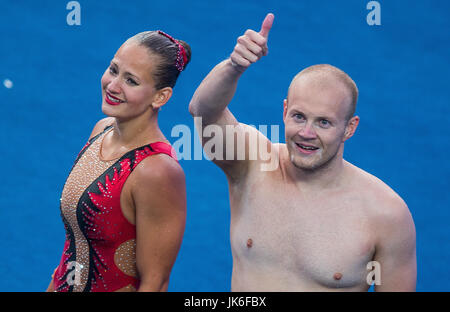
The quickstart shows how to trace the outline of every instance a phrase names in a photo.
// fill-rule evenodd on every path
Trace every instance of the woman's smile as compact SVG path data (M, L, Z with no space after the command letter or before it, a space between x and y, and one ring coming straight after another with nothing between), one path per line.
M113 105L118 105L122 103L124 103L124 101L112 95L107 91L105 91L105 100L108 104Z

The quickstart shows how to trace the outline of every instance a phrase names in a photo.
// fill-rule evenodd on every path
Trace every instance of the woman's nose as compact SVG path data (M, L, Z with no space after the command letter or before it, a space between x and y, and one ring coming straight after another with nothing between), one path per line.
M115 77L116 78L112 78L110 82L107 85L107 90L112 93L117 94L119 94L121 89L120 88L120 84L119 79Z

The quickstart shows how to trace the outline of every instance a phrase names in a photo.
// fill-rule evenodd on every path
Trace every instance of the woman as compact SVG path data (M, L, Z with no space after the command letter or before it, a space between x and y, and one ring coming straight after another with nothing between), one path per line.
M190 60L190 47L185 42L175 39L161 31L142 32L127 40L118 50L101 80L102 92L102 110L108 117L99 121L94 128L88 142L76 159L63 190L61 200L61 213L66 230L66 240L61 261L54 274L47 291L166 291L171 270L180 247L185 226L186 208L186 198L184 174L168 141L160 130L157 121L158 111L170 98L178 76Z

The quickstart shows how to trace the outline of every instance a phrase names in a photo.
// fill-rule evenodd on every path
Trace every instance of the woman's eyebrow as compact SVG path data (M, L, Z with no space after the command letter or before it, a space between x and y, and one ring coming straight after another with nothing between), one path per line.
M136 75L130 72L127 71L123 74L127 75L132 76L139 80L140 78ZM118 68L120 67L113 61L111 61L111 64Z

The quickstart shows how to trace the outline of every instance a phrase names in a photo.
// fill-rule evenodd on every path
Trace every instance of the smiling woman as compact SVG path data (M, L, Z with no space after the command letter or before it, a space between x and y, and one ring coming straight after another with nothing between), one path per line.
M103 112L109 116L134 114L139 115L148 105L148 101L153 110L158 109L168 101L172 94L172 90L180 73L186 66L190 59L190 46L183 41L175 39L161 31L150 31L140 33L127 40L117 52L111 63L110 67L106 70L102 78L102 92L104 100L102 107ZM120 106L120 111L116 105L124 103L128 104ZM126 110L132 105L133 110Z
M190 60L190 49L187 44L160 31L149 31L137 35L127 40L119 49L101 79L102 95L102 110L108 117L101 120L95 126L87 143L76 159L63 189L60 208L66 231L66 240L61 260L47 291L166 291L171 270L177 256L184 232L186 213L186 195L184 174L168 141L159 128L157 120L159 108L167 103L171 97L177 78Z

